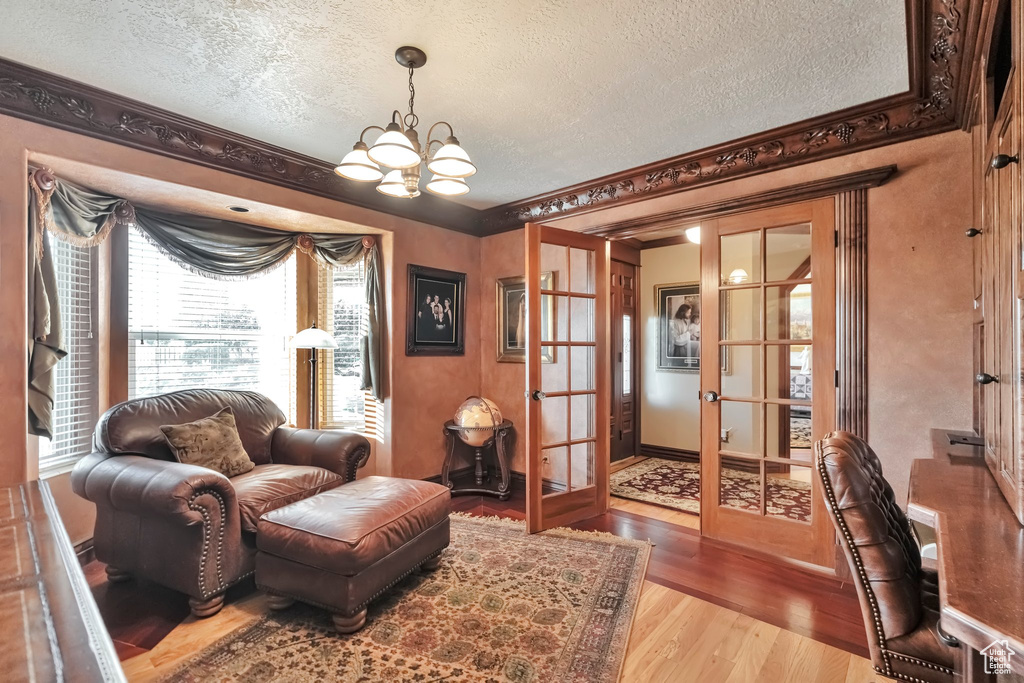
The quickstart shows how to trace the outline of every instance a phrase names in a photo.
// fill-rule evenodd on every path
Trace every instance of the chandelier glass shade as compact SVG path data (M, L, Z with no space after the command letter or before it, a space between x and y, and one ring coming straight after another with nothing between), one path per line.
M346 179L361 182L379 182L378 191L389 196L399 198L412 198L419 195L420 168L423 163L434 175L425 188L432 193L443 196L455 196L468 193L469 187L464 179L476 173L477 169L455 136L451 125L443 121L436 123L429 129L425 146L421 147L416 129L419 120L414 111L415 89L413 85L413 72L426 62L426 56L420 49L406 46L396 50L396 60L409 69L409 112L403 116L396 110L386 128L370 126L363 130L359 140L334 171ZM370 130L381 131L380 135L371 146L363 139ZM449 135L443 140L432 136L438 126L447 127Z

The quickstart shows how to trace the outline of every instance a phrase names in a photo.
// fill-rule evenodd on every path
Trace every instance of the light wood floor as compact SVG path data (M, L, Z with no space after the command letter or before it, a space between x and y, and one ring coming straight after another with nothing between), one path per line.
M866 659L651 582L645 582L635 619L620 681L732 683L864 683L890 680L876 675ZM219 614L202 621L189 617L151 650L122 662L129 681L151 681L169 673L182 662L216 640L258 618L267 611L265 596L255 593L235 603L227 605Z

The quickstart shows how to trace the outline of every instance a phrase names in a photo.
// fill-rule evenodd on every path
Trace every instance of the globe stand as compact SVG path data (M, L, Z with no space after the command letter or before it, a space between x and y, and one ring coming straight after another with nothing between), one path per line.
M495 496L504 501L511 496L511 477L507 454L507 441L513 426L511 421L505 420L499 425L483 427L466 427L457 425L454 421L450 420L445 423L443 431L446 439L446 454L441 474L441 483L451 490L452 495L466 495L471 494ZM474 479L475 487L455 486L450 476L456 441L460 432L479 432L489 431L494 433L478 447L474 447ZM495 488L484 486L486 480L490 479L484 461L484 450L494 445L500 475L500 480Z

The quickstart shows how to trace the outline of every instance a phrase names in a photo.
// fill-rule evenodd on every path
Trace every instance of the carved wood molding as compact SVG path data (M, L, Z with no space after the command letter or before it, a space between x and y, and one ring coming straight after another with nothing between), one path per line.
M838 385L836 391L836 428L852 432L865 439L868 439L867 391L867 188L861 188L839 193L836 197L836 219L837 241L836 264L836 332Z
M0 58L0 113L143 150L375 210L471 234L476 234L479 211L425 193L412 201L396 201L377 192L373 186L344 180L333 172L333 164L268 144L53 74Z
M654 232L740 212L762 209L821 198L852 190L876 187L885 183L898 169L894 164L841 175L817 179L803 183L776 188L766 191L673 210L588 228L583 232L618 240L632 237L645 233ZM652 242L645 242L643 248L652 248Z
M550 220L752 175L952 130L964 116L966 83L962 73L962 43L977 30L967 22L977 22L977 6L992 0L908 0L908 31L911 77L911 91L841 111L732 141L484 211L480 225L485 235L518 228L524 223Z

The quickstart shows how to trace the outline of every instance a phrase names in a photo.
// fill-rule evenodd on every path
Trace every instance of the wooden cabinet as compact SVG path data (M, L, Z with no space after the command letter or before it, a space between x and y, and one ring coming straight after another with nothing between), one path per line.
M1024 326L1021 319L1024 312L1024 278L1021 273L1024 244L1021 221L1022 177L1020 160L1022 131L1022 91L1019 65L1021 17L1019 0L996 3L982 24L982 35L988 46L973 75L978 81L972 112L975 161L975 214L981 234L974 238L975 276L975 366L978 374L975 392L975 425L984 440L985 458L999 486L1018 518L1024 523L1024 429L1021 366Z

